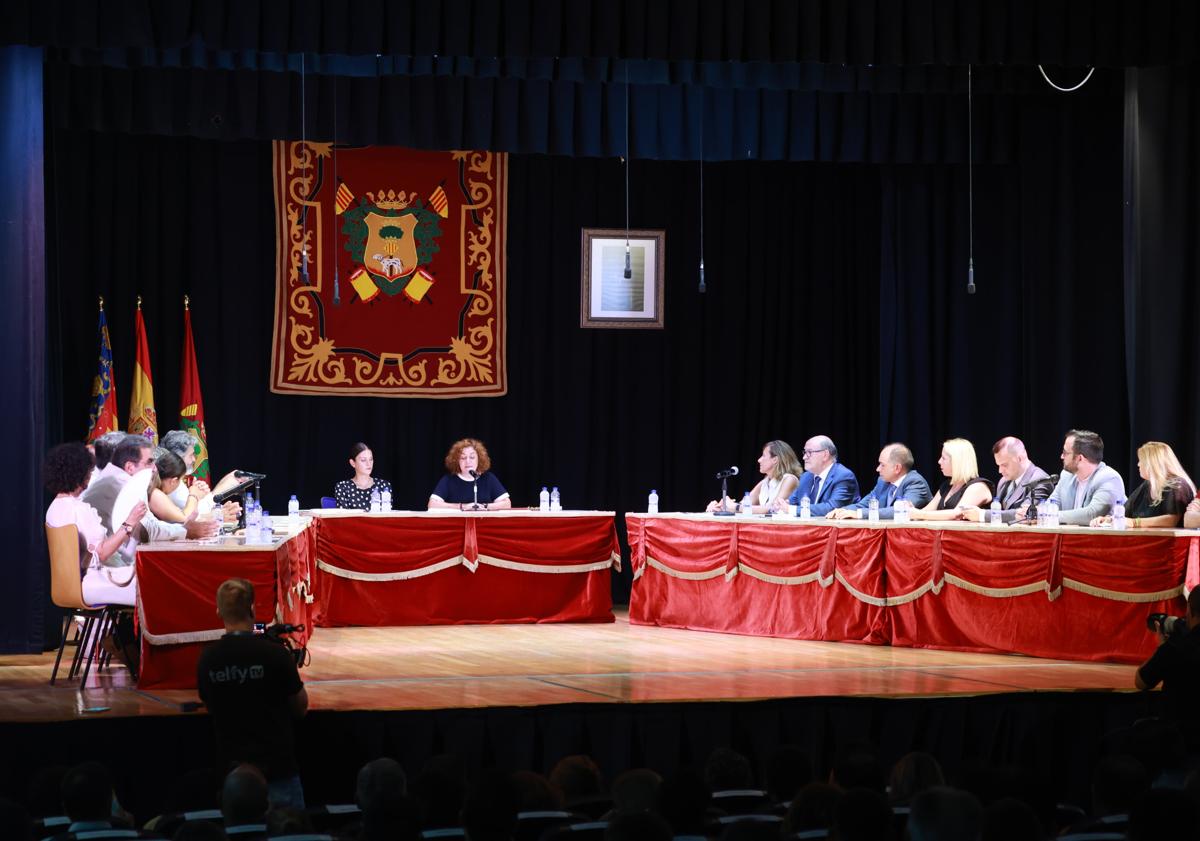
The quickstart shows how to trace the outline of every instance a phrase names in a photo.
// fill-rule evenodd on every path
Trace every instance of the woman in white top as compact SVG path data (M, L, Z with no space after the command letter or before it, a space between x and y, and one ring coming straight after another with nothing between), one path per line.
M136 504L113 534L109 536L95 509L79 498L87 486L94 463L93 456L81 442L71 442L56 446L47 453L44 468L45 486L56 495L46 513L46 524L55 527L74 524L78 530L80 547L80 564L84 602L92 605L115 604L135 605L136 585L132 579L132 571L114 570L102 566L125 542L146 513L146 502Z
M753 513L759 514L782 510L788 498L798 485L799 475L803 469L793 449L783 440L773 440L765 444L758 460L759 471L765 476L750 492ZM723 503L726 510L735 511L739 507L736 501L726 497ZM710 512L718 510L723 502L713 500L705 509Z

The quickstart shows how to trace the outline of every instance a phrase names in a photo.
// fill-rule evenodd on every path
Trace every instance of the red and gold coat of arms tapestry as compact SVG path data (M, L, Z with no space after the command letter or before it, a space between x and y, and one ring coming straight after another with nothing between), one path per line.
M474 151L433 152L390 147L347 148L328 143L276 141L273 145L277 254L271 390L278 393L437 398L502 395L506 393L505 253L507 198L507 155Z

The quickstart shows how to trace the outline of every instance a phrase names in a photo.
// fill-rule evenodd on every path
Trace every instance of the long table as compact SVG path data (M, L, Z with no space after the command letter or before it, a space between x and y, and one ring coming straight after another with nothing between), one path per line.
M293 534L279 535L269 543L248 544L240 537L227 536L215 541L177 541L140 545L136 558L138 589L137 604L141 638L140 688L195 688L197 660L204 645L220 637L225 631L215 609L215 595L220 583L230 578L245 578L255 587L255 620L268 624L279 622L305 626L305 630L290 636L297 644L305 644L312 632L310 588L315 530L306 526Z
M1146 631L1145 618L1151 612L1183 613L1183 591L1200 583L1200 534L1191 530L1115 531L1073 527L1051 529L959 523L910 523L716 517L696 514L626 515L634 579L630 607L630 622L690 629L957 650L1017 653L1065 659L1140 663L1155 649L1155 638Z
M621 568L614 512L460 511L367 513L330 509L316 512L315 623L321 626L613 621L611 594L611 568Z

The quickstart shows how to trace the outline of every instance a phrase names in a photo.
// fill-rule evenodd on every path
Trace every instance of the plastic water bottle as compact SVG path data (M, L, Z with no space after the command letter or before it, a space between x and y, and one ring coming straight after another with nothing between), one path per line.
M562 510L560 493L558 487L556 486L552 488L550 495L550 510L553 512L559 512Z
M738 506L738 513L744 516L753 516L753 505L750 491L747 490Z
M386 489L382 491L380 496L381 500L381 511L388 512L392 511L392 495L390 489Z
M912 504L906 499L898 499L894 505L894 523L910 523L909 512L909 506Z
M990 506L988 522L993 525L1000 525L1002 521L1002 510L1001 503L997 500L993 500Z
M811 518L811 503L809 497L806 495L800 499L799 514L800 519L806 520Z
M879 501L877 497L872 497L869 502L868 513L868 518L870 522L878 522L880 518L879 515Z
M1052 501L1047 501L1046 506L1046 526L1052 528L1056 528L1060 526L1059 513L1059 508L1058 504Z
M289 529L294 531L299 529L300 522L299 511L300 507L297 496L293 493L288 501L288 509Z
M659 514L659 497L656 489L652 489L648 497L647 514Z
M265 543L271 543L274 537L270 514L268 510L262 510L260 518L260 542Z
M543 486L539 495L539 510L542 512L549 512L550 508L550 496L547 487Z
M257 531L260 524L261 516L261 510L257 502L247 494L246 525L248 530L252 529Z
M1125 514L1125 507L1123 503L1119 502L1113 505L1111 514L1112 516L1112 528L1115 530L1125 530L1127 526Z
M370 513L379 513L381 510L381 499L380 494L377 488L373 488L370 497Z

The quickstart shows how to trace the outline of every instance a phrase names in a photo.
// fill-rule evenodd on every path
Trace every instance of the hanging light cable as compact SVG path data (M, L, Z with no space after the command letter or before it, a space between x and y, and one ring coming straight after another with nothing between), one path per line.
M340 185L337 173L337 131L338 127L337 118L337 79L336 75L331 78L333 86L333 114L332 149L333 185L335 208ZM335 307L340 306L340 286L339 281L338 258L336 219L337 214L335 212L334 238L333 279L332 302Z
M701 102L699 140L699 184L700 188L699 203L699 226L700 242L699 279L698 292L703 295L706 291L704 253L704 110L703 89L700 93Z
M624 278L628 279L632 278L632 272L630 246L630 214L629 207L630 203L629 174L630 164L629 156L630 152L629 105L630 90L628 62L625 66L625 158L624 162L625 168L625 224L626 232Z
M969 259L967 293L973 295L976 291L974 272L973 221L974 206L973 197L973 101L972 78L972 67L969 63L968 68L968 181L969 185L968 206L969 234Z
M306 78L305 55L302 50L301 57L301 141L299 153L302 164L306 174L307 168L306 117ZM307 216L306 209L302 206L300 210L301 228L301 255L300 282L305 285L311 285L309 269L309 256L307 242Z

